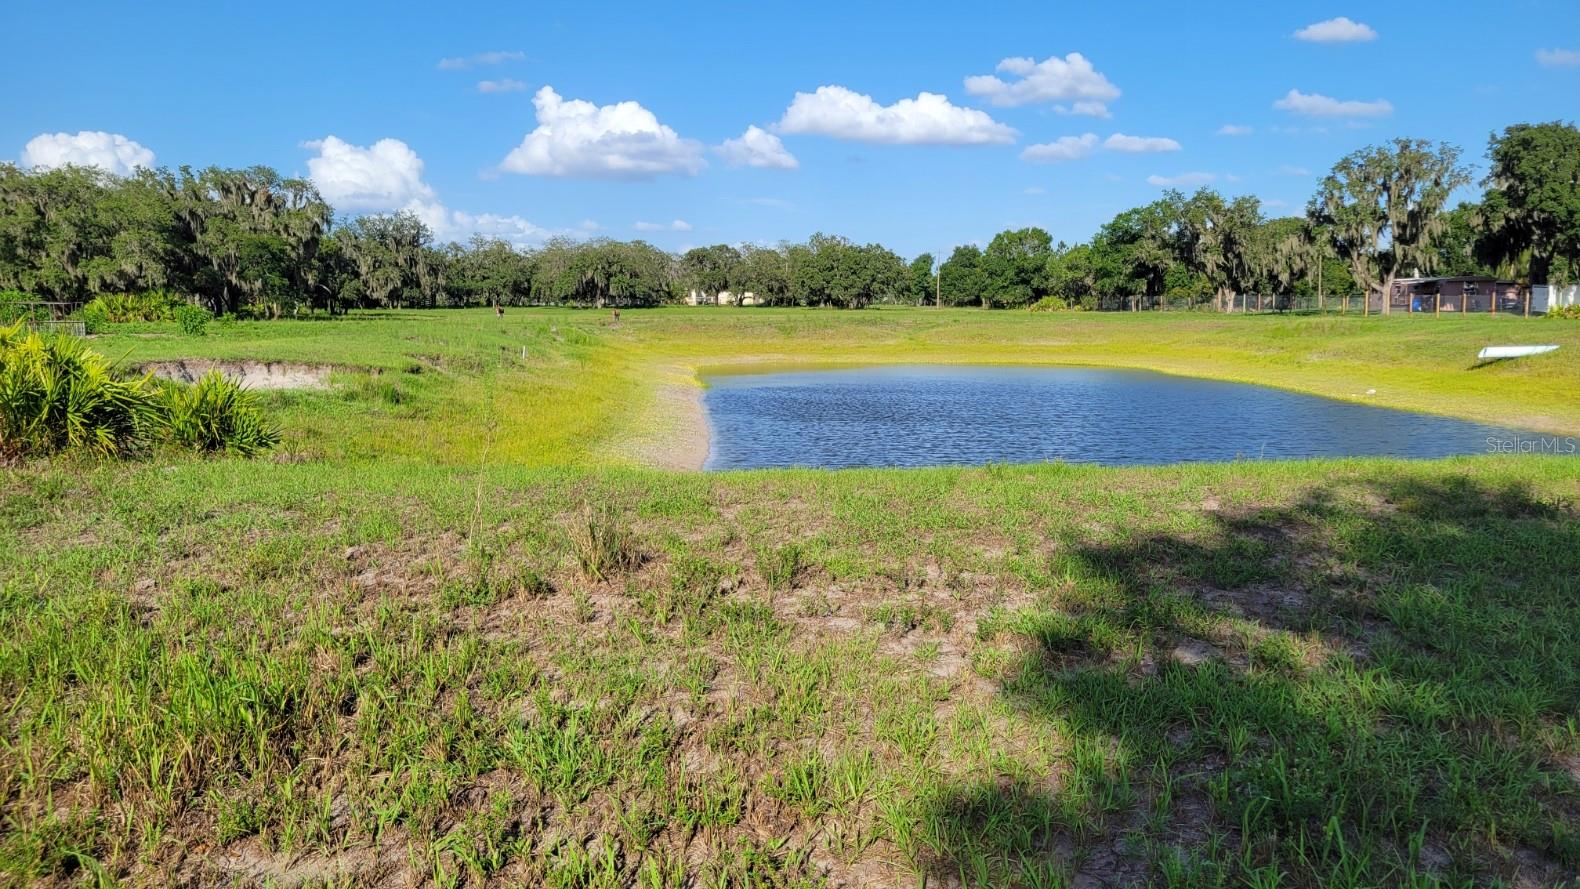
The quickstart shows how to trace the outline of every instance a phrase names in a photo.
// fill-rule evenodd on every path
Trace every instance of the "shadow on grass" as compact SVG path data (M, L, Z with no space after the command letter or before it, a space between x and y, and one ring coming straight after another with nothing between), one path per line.
M1120 542L1076 545L1051 557L1045 603L983 624L984 642L1009 645L1020 656L1002 675L1001 695L1017 710L1051 724L1068 747L1059 774L1040 784L984 779L926 801L918 818L928 839L916 857L934 877L947 884L1057 886L1078 878L1085 884L1238 885L1580 885L1580 790L1574 777L1580 758L1580 521L1572 504L1542 497L1519 485L1492 486L1467 478L1372 478L1320 486L1285 504L1248 513L1210 512L1206 531L1142 534Z

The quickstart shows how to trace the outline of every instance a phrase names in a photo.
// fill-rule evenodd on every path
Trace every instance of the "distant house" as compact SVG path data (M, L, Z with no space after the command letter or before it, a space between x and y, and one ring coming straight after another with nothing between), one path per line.
M1425 312L1430 313L1453 312L1522 312L1524 308L1522 293L1517 282L1486 276L1453 276L1455 277L1403 278L1394 280L1389 298L1391 312ZM1381 294L1374 294L1369 297L1372 311L1381 312L1384 308Z
M712 294L697 290L690 290L685 300L687 305L729 305L752 306L762 304L753 292L747 291L738 294L727 290L720 291Z

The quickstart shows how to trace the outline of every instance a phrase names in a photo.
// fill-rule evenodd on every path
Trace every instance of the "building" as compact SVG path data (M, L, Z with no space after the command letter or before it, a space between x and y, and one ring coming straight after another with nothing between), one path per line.
M687 305L729 305L752 306L759 305L761 301L757 298L753 292L747 291L738 294L727 290L720 291L712 294L697 290L690 290L685 300Z
M1485 276L1457 276L1425 278L1399 278L1393 282L1387 310L1395 313L1497 312L1523 313L1525 309L1524 297L1517 282ZM1384 306L1380 293L1369 296L1371 312L1383 312Z

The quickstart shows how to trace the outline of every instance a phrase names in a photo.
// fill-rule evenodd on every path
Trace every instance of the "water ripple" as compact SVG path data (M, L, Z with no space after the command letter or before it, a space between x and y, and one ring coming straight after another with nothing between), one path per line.
M1080 368L904 366L710 377L704 400L713 431L708 468L903 466L1059 461L1120 465L1210 461L1380 455L1425 458L1489 451L1489 441L1519 434L1510 429L1243 384L1179 377L1145 371Z

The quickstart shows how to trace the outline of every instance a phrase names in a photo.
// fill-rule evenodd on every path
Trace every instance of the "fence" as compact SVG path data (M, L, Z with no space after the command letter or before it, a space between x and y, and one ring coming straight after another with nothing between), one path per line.
M1363 313L1363 299L1360 294L1334 295L1236 294L1224 305L1211 296L1191 298L1150 297L1140 295L1099 297L1094 308L1100 311L1139 311L1263 313L1342 313L1352 311L1358 314Z
M1563 286L1541 285L1534 285L1532 289L1533 312L1539 310L1544 312L1550 309L1558 309L1576 305L1580 305L1580 286L1572 285Z
M1290 314L1383 314L1382 300L1375 295L1369 300L1362 294L1293 295L1258 294L1236 294L1221 311L1245 314L1271 313ZM1500 314L1518 316L1542 314L1546 308L1545 301L1531 300L1527 292L1518 297L1504 295L1438 296L1430 295L1394 300L1390 314L1417 315ZM1209 302L1192 308L1215 310L1215 303Z
M78 320L49 320L47 321L29 321L28 327L40 333L58 333L81 338L86 336L86 322Z
M1351 312L1359 314L1365 313L1364 298L1361 294L1294 295L1283 294L1235 294L1225 311L1240 313L1295 313L1308 314L1321 313L1346 314Z

